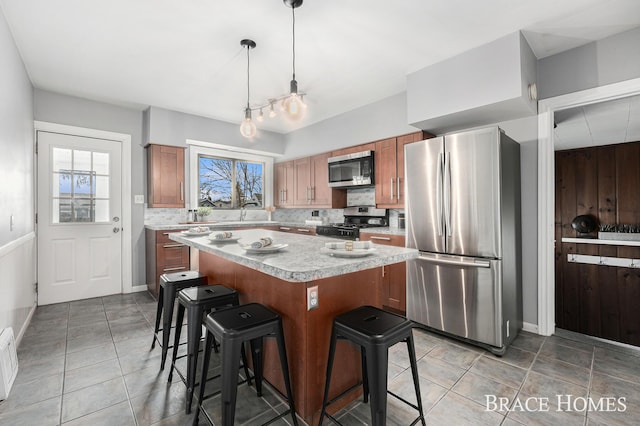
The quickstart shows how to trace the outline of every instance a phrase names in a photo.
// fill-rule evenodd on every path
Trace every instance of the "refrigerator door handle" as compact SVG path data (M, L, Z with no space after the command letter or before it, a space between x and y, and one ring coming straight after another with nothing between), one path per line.
M447 152L444 157L445 158L444 175L444 207L445 225L447 236L452 237L451 220L451 175L450 152Z
M419 254L419 259L428 262L438 264L448 265L455 266L476 267L481 268L490 268L491 264L489 261L486 261L474 259L464 260L443 258L441 257L435 257L423 254Z
M443 159L443 153L439 153L438 161L437 180L437 186L436 203L438 232L438 236L443 236L443 226L442 203L442 189Z

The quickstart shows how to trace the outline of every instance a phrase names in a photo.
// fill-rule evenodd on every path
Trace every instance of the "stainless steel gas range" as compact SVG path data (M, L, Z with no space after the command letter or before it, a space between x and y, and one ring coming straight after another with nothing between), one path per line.
M316 226L316 235L333 237L351 240L355 240L359 239L359 231L361 228L374 227L381 227L388 226L388 209L380 209L370 206L361 206L359 207L348 207L344 209L344 222L327 225Z

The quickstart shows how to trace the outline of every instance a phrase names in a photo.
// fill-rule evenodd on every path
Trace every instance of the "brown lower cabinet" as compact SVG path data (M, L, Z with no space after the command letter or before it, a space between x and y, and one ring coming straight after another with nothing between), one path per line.
M406 262L402 262L381 267L382 283L382 304L384 309L406 316ZM381 244L401 247L405 247L405 236L401 235L376 234L372 233L360 233L360 239L364 241L371 241L375 244Z
M147 229L145 234L146 246L146 278L148 289L156 298L158 296L159 288L159 277L163 274L184 271L190 269L190 250L188 246L176 242L168 238L169 233L181 232L178 230L168 230L156 231Z

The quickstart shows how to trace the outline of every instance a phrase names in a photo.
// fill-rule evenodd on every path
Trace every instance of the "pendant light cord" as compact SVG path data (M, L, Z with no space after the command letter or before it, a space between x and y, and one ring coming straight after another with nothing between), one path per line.
M292 34L292 47L293 53L292 51L293 63L293 80L295 80L295 7L292 6L292 24L293 22L292 29L293 29Z
M246 46L247 52L247 108L249 108L250 92L250 58L249 56L250 46Z

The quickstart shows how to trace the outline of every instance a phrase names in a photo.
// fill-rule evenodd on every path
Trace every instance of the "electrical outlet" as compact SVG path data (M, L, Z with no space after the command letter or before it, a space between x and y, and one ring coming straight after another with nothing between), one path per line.
M309 311L318 307L319 303L318 298L318 286L315 286L307 288L307 310Z
M144 204L144 195L134 195L134 203L137 204Z

